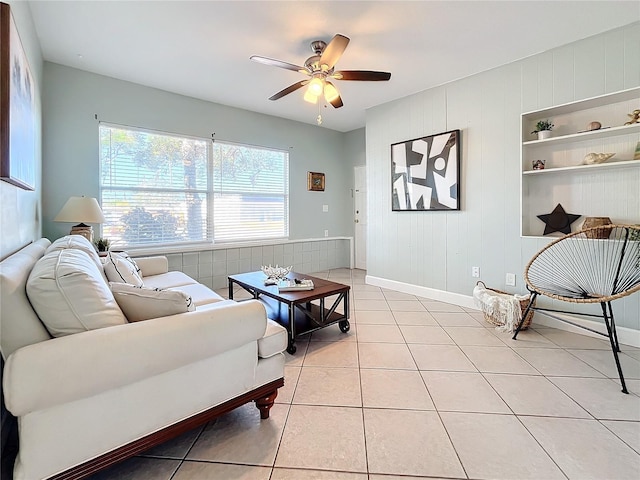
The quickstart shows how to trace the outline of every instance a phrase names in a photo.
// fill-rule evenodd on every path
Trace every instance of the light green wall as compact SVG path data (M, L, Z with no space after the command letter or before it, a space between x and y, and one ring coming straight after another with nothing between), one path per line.
M366 161L366 131L364 127L344 134L345 138L345 153L351 162L351 167L365 165Z
M360 152L345 149L345 134L323 128L195 99L51 63L45 62L44 73L43 196L43 235L51 239L67 234L70 224L59 224L52 221L68 198L73 195L99 196L98 161L98 120L114 123L209 138L213 132L216 139L253 145L284 149L290 151L290 239L324 238L324 230L329 230L329 236L350 236L354 233L351 218L352 161L349 155L364 156L364 140ZM324 192L307 192L307 171L326 173L326 188ZM328 213L322 213L322 205L329 205ZM365 135L363 129L354 136Z
M41 236L41 136L42 114L41 98L43 69L43 61L39 41L36 34L27 2L8 1L12 12L29 64L36 85L35 100L36 142L36 191L27 191L14 186L4 181L0 181L0 260Z

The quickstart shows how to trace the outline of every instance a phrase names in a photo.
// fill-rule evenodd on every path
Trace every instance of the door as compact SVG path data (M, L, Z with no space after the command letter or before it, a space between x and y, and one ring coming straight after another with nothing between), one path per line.
M355 268L358 269L366 270L366 246L367 224L367 206L366 183L366 166L356 166L354 169L354 211L355 233Z

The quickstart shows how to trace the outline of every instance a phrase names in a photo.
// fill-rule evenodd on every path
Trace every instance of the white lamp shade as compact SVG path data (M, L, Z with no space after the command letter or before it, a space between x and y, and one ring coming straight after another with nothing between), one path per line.
M305 101L313 104L317 104L318 100L318 96L317 96L308 90L307 89L304 95L304 99Z
M329 82L327 82L324 88L324 93L326 101L330 103L337 99L339 97L339 93L337 89L334 85Z
M315 77L309 82L308 87L308 92L316 96L320 96L321 95L323 91L324 85L323 81L319 78Z
M73 223L77 222L82 223L89 223L100 224L105 222L105 218L99 205L95 197L81 197L75 196L69 198L59 213L53 220L57 222L68 222Z

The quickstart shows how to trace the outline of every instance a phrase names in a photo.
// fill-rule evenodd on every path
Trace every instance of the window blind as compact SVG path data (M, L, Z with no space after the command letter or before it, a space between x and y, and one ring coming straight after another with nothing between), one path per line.
M210 141L100 124L99 128L100 144L100 172L101 202L106 221L102 226L103 236L110 239L114 245L138 246L190 242L203 242L211 239L210 204L211 198L208 161Z
M214 194L213 207L214 241L219 242L289 237L289 191L288 152L233 144L216 141L213 145L213 190Z
M289 152L181 136L107 124L99 124L101 204L106 220L102 227L102 235L117 246L146 246L201 242L227 242L289 237Z

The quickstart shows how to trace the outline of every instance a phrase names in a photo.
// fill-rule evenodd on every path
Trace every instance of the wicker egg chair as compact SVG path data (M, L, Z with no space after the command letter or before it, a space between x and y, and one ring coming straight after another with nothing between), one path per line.
M536 254L525 268L524 277L528 289L531 293L531 299L522 318L525 319L531 310L543 312L548 316L609 338L623 392L628 393L618 355L620 351L611 302L640 290L640 227L625 225L607 225L589 228L569 234L552 242ZM603 315L584 314L533 306L538 295L546 296L554 299L577 304L600 304ZM576 323L565 318L552 315L548 312L552 312L589 317L603 318L607 334ZM514 341L522 327L522 320L513 335Z

